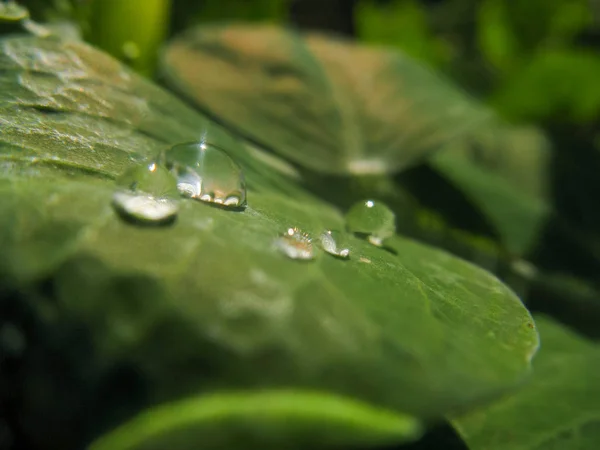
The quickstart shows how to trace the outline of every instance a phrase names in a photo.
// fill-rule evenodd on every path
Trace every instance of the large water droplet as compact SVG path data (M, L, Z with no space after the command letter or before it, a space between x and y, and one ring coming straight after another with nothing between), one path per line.
M177 178L177 187L180 193L186 196L206 202L218 204L230 208L238 208L246 205L246 190L244 177L241 167L224 151L212 145L202 142L177 144L162 152L159 159Z
M327 230L321 234L320 239L322 248L328 253L338 257L345 258L349 258L350 251L345 245L345 237L343 232L335 230Z
M179 195L175 178L167 169L153 162L136 166L126 171L117 181L117 190L113 196L113 206L124 218L138 222L157 223L163 223L171 221L175 218L179 208L178 199Z
M356 203L351 207L346 216L346 226L348 231L366 235L370 243L377 246L382 246L385 239L393 235L396 231L395 224L395 216L392 210L382 203L371 200L366 200Z
M308 235L297 228L288 228L275 242L277 248L289 258L303 260L310 260L314 258L314 253L312 240Z

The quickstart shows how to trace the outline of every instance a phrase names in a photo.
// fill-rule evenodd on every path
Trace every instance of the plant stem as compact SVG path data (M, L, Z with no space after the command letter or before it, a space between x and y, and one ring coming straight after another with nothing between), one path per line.
M93 0L90 17L90 25L86 39L90 42L129 64L140 73L149 76L153 74L155 68L158 49L166 35L168 26L171 6L171 0Z

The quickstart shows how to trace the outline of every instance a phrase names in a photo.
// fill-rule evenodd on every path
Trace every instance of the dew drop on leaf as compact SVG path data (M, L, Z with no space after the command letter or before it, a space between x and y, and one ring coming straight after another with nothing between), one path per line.
M278 249L287 256L292 259L305 260L310 260L314 259L314 253L312 240L308 235L297 228L288 228L285 233L284 233L276 239L275 244Z
M369 242L374 245L378 246L382 246L384 240L395 234L395 216L392 210L381 202L370 200L365 200L356 203L351 207L346 216L346 226L348 231L359 234L366 235Z
M350 253L350 249L345 246L345 237L343 232L335 230L326 230L321 234L320 239L321 245L323 249L328 253L335 256L342 258L348 258Z
M176 217L179 207L177 186L175 177L164 167L155 162L138 165L126 171L117 181L117 189L113 196L113 206L124 218L138 222L155 223L162 223L171 221Z
M244 177L241 167L224 151L212 145L202 142L178 144L162 152L159 159L175 176L177 180L177 188L182 195L206 202L217 204L230 208L238 208L246 205L246 190Z

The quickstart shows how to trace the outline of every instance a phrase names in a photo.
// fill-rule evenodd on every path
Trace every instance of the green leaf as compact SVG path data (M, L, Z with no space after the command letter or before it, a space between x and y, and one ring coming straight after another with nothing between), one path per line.
M244 441L244 448L305 448L324 447L344 444L350 442L354 445L384 444L420 434L420 425L413 418L388 411L374 409L364 404L318 392L288 391L257 391L207 395L166 405L143 413L92 445L89 450L117 450L173 448L197 448L198 443L202 442L202 450L234 448ZM306 436L319 435L315 442L306 442Z
M525 2L516 2L509 0L502 0L502 8L506 10L506 17L513 33L519 42L521 47L530 54L537 50L542 50L549 47L560 47L570 44L574 39L587 25L591 24L591 14L589 0L532 0ZM533 16L537 20L530 20Z
M163 60L168 79L200 106L236 130L301 166L320 172L365 174L396 171L414 163L447 142L486 120L490 113L448 82L405 55L381 49L357 46L342 40L316 35L303 35L272 26L253 27L237 25L224 27L208 26L189 31L174 41L166 51Z
M471 450L535 450L570 449L589 450L596 449L600 438L600 387L598 383L598 373L600 369L600 350L596 345L544 316L535 318L542 340L542 348L534 362L534 375L531 382L522 389L487 408L453 420L454 425L466 441Z
M59 447L69 416L99 408L89 397L119 363L132 364L150 405L224 390L285 389L322 392L324 405L329 395L364 404L364 411L385 409L396 413L400 422L409 415L431 419L510 389L528 374L529 362L537 347L537 333L528 326L532 319L518 298L492 274L446 253L398 236L389 239L386 250L349 235L350 259L342 260L320 252L313 263L288 259L273 247L274 238L293 225L314 236L326 229L344 229L341 213L308 192L292 167L276 157L236 139L159 88L82 42L21 37L0 40L0 197L0 278L9 279L23 292L35 290L41 280L53 301L28 305L39 315L41 345L64 330L83 330L76 343L87 348L85 366L79 359L70 363L85 375L61 374L58 379L80 380L84 385L58 383L54 377L39 378L36 374L57 371L45 355L54 353L38 349L31 364L40 370L24 375L25 386L37 386L23 407L24 426L42 442L51 440ZM184 199L177 221L166 227L141 227L121 220L111 207L116 177L133 164L139 164L171 144L201 139L226 150L244 168L248 189L248 207L241 211L231 211ZM356 417L362 428L386 439L388 428L374 428L368 412ZM69 346L61 343L55 351L67 360L72 353ZM111 410L131 406L124 395ZM113 424L110 411L102 420Z
M88 41L129 64L144 75L152 75L155 69L157 51L167 33L171 4L171 0L129 0L125 2L117 0L90 1L89 21L85 36Z
M461 140L433 156L430 163L440 174L452 182L487 218L508 250L518 254L522 254L533 248L550 213L549 195L550 155L548 140L537 129L508 127L503 124L481 129L470 138Z

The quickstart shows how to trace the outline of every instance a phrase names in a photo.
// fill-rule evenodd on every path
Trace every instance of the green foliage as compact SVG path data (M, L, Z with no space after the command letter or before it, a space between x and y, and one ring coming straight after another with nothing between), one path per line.
M356 19L357 35L361 40L367 43L398 47L414 58L428 63L434 67L448 62L451 56L452 48L445 42L437 37L430 26L426 8L417 0L397 1L384 5L377 5L370 1L362 1L357 4L355 15Z
M600 58L596 52L588 51L539 51L519 70L507 77L505 82L492 97L491 101L495 108L507 116L522 120L528 120L549 116L554 119L559 118L577 123L592 121L600 115L600 89L596 74L600 72Z
M382 444L401 441L419 434L420 426L413 418L392 412L370 408L366 405L318 392L274 391L254 391L249 392L206 395L160 407L141 415L91 446L89 450L117 450L171 448L194 448L194 443L201 442L203 449L239 448L242 441L245 448L323 448L347 443L369 445L378 442ZM266 430L273 430L266 436Z
M595 54L578 49L571 44L591 21L591 11L587 0L563 0L519 2L502 0L485 0L479 9L478 32L478 43L483 56L499 71L500 76L492 100L495 107L508 117L529 120L566 114L575 122L589 120L600 112L600 99L593 74L600 68L600 58Z
M85 36L86 40L115 56L127 62L135 69L144 75L153 75L156 61L156 51L166 36L171 4L171 0L93 0L91 4L88 20L88 27Z
M598 424L600 420L600 389L597 382L597 376L600 364L600 348L594 343L582 338L549 318L541 316L535 319L544 345L534 363L535 374L531 382L515 393L490 406L454 420L454 425L466 441L470 449L502 450L506 449L523 450L570 449L591 450L596 448L600 439Z
M51 310L29 304L49 334L57 327L51 317L62 317L64 327L86 329L85 341L92 349L88 357L98 376L120 363L134 364L151 404L223 389L294 389L301 403L316 389L326 406L329 394L340 397L340 402L360 402L363 418L357 424L321 408L308 408L305 414L321 413L325 415L301 419L359 428L334 440L352 443L357 433L373 442L392 437L389 427L374 428L371 415L382 408L394 413L389 419L401 421L433 418L493 396L523 381L538 343L529 314L518 298L492 275L446 253L398 236L388 239L385 250L351 236L351 258L345 261L320 253L316 262L303 264L281 255L272 244L275 236L294 225L314 236L326 228L345 228L339 211L308 192L284 163L239 140L112 59L78 41L16 37L0 41L1 86L0 117L2 121L0 193L7 200L0 205L1 271L19 289L28 289L44 278L53 285ZM125 223L110 207L115 178L128 166L145 160L167 145L201 138L226 150L240 162L247 176L249 207L242 211L228 211L188 200L172 226L147 228ZM76 398L60 405L42 400L20 406L27 430L35 432L35 442L54 442L57 447L70 445L58 425L85 406ZM49 398L60 398L78 387L57 385L50 377L38 381ZM292 432L296 424L314 440L301 422L266 422L266 435ZM238 418L240 409L251 415L245 394L231 412ZM34 363L50 371L41 352ZM114 408L128 407L125 400L116 399ZM414 436L413 427L407 427L407 438ZM100 420L113 421L110 411Z
M591 22L591 14L587 0L580 0L572 1L562 0L518 2L502 0L487 0L482 3L478 13L478 43L483 54L494 66L504 72L514 71L519 65L523 65L531 55L549 48L562 48L569 44L581 30ZM533 16L536 20L532 21Z
M477 33L478 45L482 53L485 57L493 66L501 71L510 71L519 62L514 60L518 57L520 52L518 39L510 28L508 15L507 4L502 0L486 0L482 4L478 12Z
M597 23L599 4L585 0L452 0L443 2L363 0L355 2L354 23L358 40L388 48L367 47L345 39L274 26L289 21L291 0L149 0L30 0L31 15L13 2L0 4L0 220L0 447L51 450L298 448L373 448L387 446L506 450L597 449L599 441L598 345L579 333L598 338L600 237L594 203L598 196L600 92ZM184 142L201 142L230 154L245 173L248 206L231 209L179 196L169 168L148 172L160 151ZM125 221L113 194L135 185L149 195L167 196L179 209L175 220ZM314 260L292 260L275 243L291 226L311 238ZM341 259L323 251L319 236L327 229L337 230L350 257ZM139 75L155 75L158 60L161 78L203 112L199 112ZM352 206L368 198L381 206L378 216ZM450 445L448 430L427 428L449 418L457 431ZM457 84L479 93L488 105L463 92ZM222 182L217 176L202 185L208 190ZM270 25L212 23L239 20ZM21 27L38 37L17 36ZM227 186L242 186L239 177Z
M587 50L576 44L578 36L592 25L593 11L588 0L534 0L530 1L492 0L477 2L454 0L442 8L428 10L418 2L397 0L381 5L374 1L362 0L357 9L358 36L366 42L395 46L420 59L442 67L452 64L458 66L458 74L469 65L480 64L474 76L490 78L486 90L491 96L492 105L507 118L522 120L538 120L567 114L573 122L589 121L598 116L600 103L595 74L599 71L600 59L596 52ZM457 60L457 55L471 52L468 42L456 41L456 30L470 20L475 20L476 47L482 62ZM451 44L444 44L437 31L443 31Z
M312 35L300 36L273 28L255 28L231 26L223 28L201 28L176 39L168 49L164 58L169 78L178 89L192 95L197 104L265 146L307 169L328 172L363 174L395 171L414 164L438 149L443 148L431 161L431 165L469 198L477 209L482 210L506 247L521 255L534 246L550 210L547 200L548 146L543 136L533 131L514 129L493 120L485 109L438 77L433 76L416 62L388 52L352 46L345 42Z
M549 164L550 160L549 145L545 137L538 130L525 128L509 127L499 124L478 130L470 139L460 140L432 157L430 163L438 172L451 181L488 219L509 251L518 254L525 254L536 244L551 209L549 194Z

